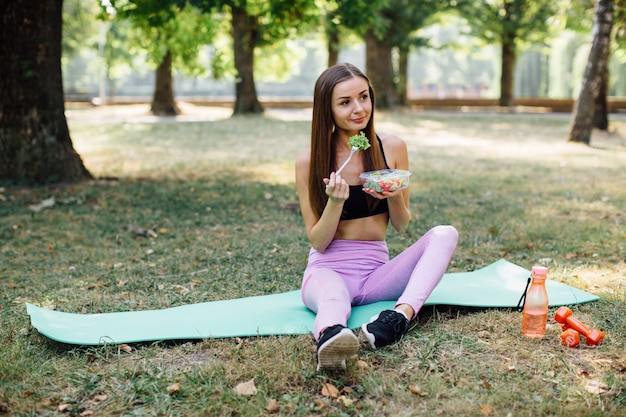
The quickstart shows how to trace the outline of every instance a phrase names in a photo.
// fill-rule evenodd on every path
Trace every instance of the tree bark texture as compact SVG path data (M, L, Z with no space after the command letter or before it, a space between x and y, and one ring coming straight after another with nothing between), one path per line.
M514 96L513 92L514 86L514 74L516 62L516 52L514 40L512 37L505 36L502 43L502 60L501 65L500 94L499 105L508 107L512 105Z
M338 60L340 44L340 40L338 30L328 29L326 32L327 37L328 61L328 67L332 66L337 64Z
M238 74L235 84L236 101L235 103L234 114L258 113L262 113L264 109L259 102L254 81L254 43L256 28L256 18L249 16L244 7L236 6L232 6L232 18L235 66Z
M601 76L600 87L594 103L594 116L593 127L598 128L596 129L607 131L609 123L608 116L608 112L609 112L607 95L608 91L608 82L609 76L608 55L607 58L607 63Z
M172 54L168 51L159 65L156 70L155 82L155 86L151 108L151 112L155 115L161 116L170 115L176 115L180 113L179 109L176 104L174 95L172 73Z
M31 183L72 182L92 178L74 149L70 137L65 114L61 67L62 0L13 0L0 2L0 180Z
M581 90L574 106L568 141L590 144L594 121L595 105L596 100L601 91L603 75L607 69L608 63L610 36L613 20L614 0L596 0L596 9L592 31L593 37L590 53L583 77Z
M410 50L409 47L400 47L398 53L399 56L398 61L398 82L396 86L396 91L398 102L401 106L406 106L408 102L407 96L408 82L408 64L409 54Z
M372 30L368 30L365 35L366 51L366 72L372 84L376 94L376 107L382 109L397 108L398 102L394 82L394 74L392 60L392 46L376 37Z

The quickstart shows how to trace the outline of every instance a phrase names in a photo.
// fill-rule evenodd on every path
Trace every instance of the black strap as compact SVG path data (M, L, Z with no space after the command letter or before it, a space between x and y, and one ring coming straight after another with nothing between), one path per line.
M530 276L527 280L527 283L523 293L520 298L518 302L517 309L519 312L523 311L524 306L528 289L531 282L531 278ZM521 308L520 306L521 304Z

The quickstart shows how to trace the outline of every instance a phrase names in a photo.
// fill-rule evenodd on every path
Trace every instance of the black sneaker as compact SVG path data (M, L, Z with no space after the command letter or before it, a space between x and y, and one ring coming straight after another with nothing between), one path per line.
M317 344L317 353L318 361L317 370L342 370L346 368L346 359L351 356L357 353L359 345L358 339L354 333L349 329L341 325L337 325L326 328L323 332Z
M384 310L379 314L371 318L370 322L362 325L362 329L372 348L374 349L390 345L399 341L409 330L409 320L402 314L393 310Z

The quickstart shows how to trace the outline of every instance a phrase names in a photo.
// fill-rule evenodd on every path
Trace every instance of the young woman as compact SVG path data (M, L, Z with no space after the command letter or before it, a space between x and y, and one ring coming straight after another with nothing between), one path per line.
M455 249L458 235L453 226L436 226L400 254L390 260L385 239L389 223L398 231L406 231L411 215L409 208L409 189L379 192L362 187L359 173L386 168L409 170L406 142L395 136L376 132L374 128L374 92L367 77L352 64L341 64L329 68L321 74L315 85L310 149L299 156L296 162L296 186L307 235L312 247L302 281L302 295L305 305L315 313L314 336L317 341L318 370L345 369L346 359L356 354L359 344L357 337L346 325L352 306L384 300L396 300L395 309L383 311L361 327L363 332L373 349L392 344L400 340L409 329L409 325L444 274ZM371 145L369 149L357 152L339 175L334 172L350 155L349 138L363 131Z

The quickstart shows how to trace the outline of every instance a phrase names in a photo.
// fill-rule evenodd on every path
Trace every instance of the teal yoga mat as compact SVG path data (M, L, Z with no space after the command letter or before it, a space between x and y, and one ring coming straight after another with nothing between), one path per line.
M162 340L178 340L248 336L304 334L312 331L314 314L302 304L300 290L285 293L200 303L157 310L131 311L99 314L76 314L44 309L27 303L26 307L33 327L51 339L68 344L87 345L115 344ZM525 288L530 271L505 260L500 260L477 271L447 273L428 299L425 305L443 305L485 307L516 307L519 299ZM598 300L597 296L558 282L547 280L546 285L551 306L570 305ZM367 305L354 307L347 326L355 329L382 310L393 307L393 301L384 301Z

